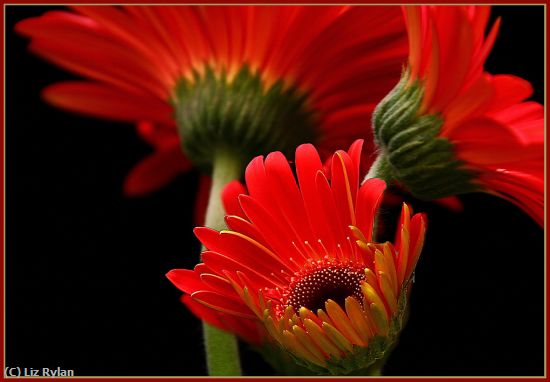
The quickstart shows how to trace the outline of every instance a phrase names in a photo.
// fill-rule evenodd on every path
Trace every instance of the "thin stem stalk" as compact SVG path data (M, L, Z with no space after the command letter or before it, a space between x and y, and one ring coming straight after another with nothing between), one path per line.
M377 156L377 157L371 166L367 174L364 179L365 180L373 178L379 178L389 183L391 180L391 169L384 152L380 151Z
M207 363L208 373L212 376L238 376L242 374L241 369L237 339L234 335L203 322L203 332ZM234 154L226 150L219 150L215 155L213 163L212 184L205 219L205 226L217 230L222 230L226 228L224 220L225 211L221 199L221 193L225 185L231 181L240 178L243 170L243 161Z

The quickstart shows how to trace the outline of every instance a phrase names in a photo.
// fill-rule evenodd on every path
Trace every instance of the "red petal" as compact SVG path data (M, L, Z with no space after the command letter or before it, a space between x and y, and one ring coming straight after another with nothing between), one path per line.
M469 74L472 76L479 75L483 70L483 66L493 46L499 31L501 20L502 19L498 18L493 25L485 40L480 48L476 51L473 64ZM480 31L474 31L474 34L479 32L482 37L484 32ZM473 35L478 39L481 37ZM480 9L475 7L472 9Z
M304 224L307 220L307 216L301 194L291 169L287 160L281 152L275 152L268 155L265 162L265 166L268 184L269 187L277 192L273 192L274 202L270 204L276 208L269 211L276 214L275 218L292 229L296 237L295 241L300 242L313 239L313 235L308 224Z
M359 180L360 175L360 169L362 161L362 151L364 140L362 139L358 139L351 145L348 151L348 154L351 159L353 163L354 177Z
M410 235L410 228L411 214L412 212L409 205L403 202L400 216L395 235L394 243L393 244L395 249L397 253L401 253L401 232L403 227L408 227ZM401 264L401 261L397 260L398 264ZM409 247L410 249L410 244Z
M194 271L189 270L185 269L175 269L168 272L166 276L174 285L184 293L191 294L199 290L205 290L205 285L201 280L198 273Z
M538 176L523 173L515 171L501 170L496 171L480 173L479 179L488 189L488 191L509 201L518 206L531 216L542 228L544 224L544 182L542 173Z
M279 76L285 76L293 72L305 61L304 52L313 39L319 35L322 31L336 19L341 11L340 7L298 7L295 16L291 20L289 28L286 32L286 39L284 49L274 49L267 45L259 45L264 49L272 50L269 64L269 68L276 71ZM279 26L271 20L270 24L276 28ZM265 26L259 26L259 31L267 27Z
M209 249L215 248L219 248L219 232L213 229L206 227L196 227L193 231L195 235L204 246Z
M183 155L179 146L169 150L156 152L144 159L135 166L126 177L124 184L124 194L128 196L144 196L165 186L180 174L189 170L192 165Z
M421 7L417 6L404 6L403 9L408 33L409 51L409 56L408 61L411 72L411 78L415 79L420 75L421 61L421 53L423 49L422 17L421 16Z
M173 124L172 109L167 103L160 101L156 98L129 92L113 87L96 83L88 82L72 81L74 82L64 82L52 85L43 90L43 97L53 105L75 112L127 122L135 122L141 120L145 120L167 125Z
M141 89L163 100L167 98L174 83L169 73L165 72L161 61L155 60L150 48L145 55L130 44L123 42L103 28L103 26L86 17L67 12L53 11L45 14L40 17L28 19L18 24L17 31L33 38L29 48L36 53L73 72L128 89ZM154 52L158 56L158 51Z
M241 208L238 197L242 194L247 195L247 190L241 182L234 180L227 184L223 189L221 195L222 202L227 215L233 215L245 218L245 215Z
M222 295L215 292L203 290L195 292L191 295L192 299L210 308L220 312L233 315L244 318L254 319L255 315L241 300L237 300L238 296L232 296Z
M254 264L255 270L262 274L269 276L272 272L278 272L282 269L288 269L280 251L275 255L271 250L262 244L249 240L241 234L230 231L222 231L222 233L206 228L199 227L194 230L195 234L204 245L210 250L221 254L230 258L237 263L248 266Z
M206 273L202 273L200 276L200 280L204 283L202 290L208 289L217 293L224 295L232 296L235 292L229 281L222 277L217 275Z
M230 330L220 319L220 313L199 303L195 301L188 295L182 295L181 300L187 307L192 313L200 319L205 321L209 324L224 330Z
M474 118L484 110L493 97L493 85L490 76L481 76L478 80L473 83L467 90L463 92L448 106L444 112L445 123L442 128L441 135L446 136L463 120Z
M155 23L155 20L148 20L142 17L135 17L127 12L116 7L108 6L72 6L76 11L89 17L102 27L105 31L111 35L111 38L131 47L137 52L139 52L151 62L153 66L166 76L177 66L190 67L189 59L184 50L174 45L167 51L167 45L177 38L178 33L173 33L169 36L160 36L152 30L151 25L161 26L168 23ZM159 16L166 14L166 10L173 11L168 13L175 13L173 8L167 7L158 7L156 10ZM136 35L135 30L142 32ZM138 7L142 10L146 7ZM182 33L182 27L178 32ZM175 54L177 58L171 55Z
M263 285L264 287L273 288L278 286L280 287L284 286L272 275L268 274L263 274L257 271L253 263L243 264L229 257L219 253L210 251L206 251L202 253L202 259L208 267L210 269L216 274L224 277L224 271L229 271L233 272L240 271L245 272L255 285Z
M233 215L229 215L225 217L225 221L228 228L233 231L241 233L257 241L262 242L266 242L263 236L257 228L247 220L238 216Z
M452 196L443 198L437 199L436 198L433 202L444 207L451 211L456 212L461 212L463 209L463 205L459 198L455 196Z
M162 84L156 76L152 73L153 69L141 66L139 56L129 59L124 57L123 48L114 46L106 47L101 44L79 45L86 46L85 50L75 50L74 42L66 44L48 40L34 39L29 46L29 50L63 68L81 76L87 77L95 81L104 82L109 86L119 88L129 93L148 94L158 99L163 100L169 97L169 91L175 84Z
M148 121L140 121L136 126L136 131L141 138L155 148L161 149L175 146L179 144L179 137L174 124L167 125L156 123L152 123Z
M373 178L365 181L359 190L356 209L357 221L357 226L362 232L367 240L368 241L374 241L372 236L374 221L383 198L384 191L386 188L386 184L382 179Z
M425 214L420 213L413 216L410 223L410 231L409 258L407 262L407 268L405 274L405 279L409 278L416 265L424 243L425 234L427 226L427 218Z
M434 7L430 8L433 14L436 30L433 38L438 40L439 52L439 65L440 71L437 82L437 88L434 94L431 104L430 110L435 112L443 110L455 97L466 80L466 75L468 74L472 59L473 49L473 38L471 26L465 10L461 7Z
M350 142L350 138L357 137L365 135L365 121L371 120L371 114L377 104L365 104L355 107L347 107L329 114L323 122L324 130L323 135L318 142L318 147L319 151L323 157L327 157L331 155L340 148L347 146ZM374 146L372 136L368 136L364 144L366 155L374 153ZM367 159L365 155L362 160L363 162ZM361 166L365 167L365 163L361 162ZM352 151L348 151L350 155Z
M220 244L223 249L223 254L238 262L245 264L254 264L256 270L263 274L270 274L273 272L277 272L283 269L289 270L282 256L280 256L261 243L255 241L242 234L231 231L221 231L220 236L221 241Z
M395 7L375 7L350 7L339 17L316 37L302 53L302 60L296 63L295 69L298 73L297 82L312 90L312 99L322 99L339 94L345 97L345 102L338 104L349 106L379 101L392 87L397 82L407 55L407 46L406 35L399 9ZM364 26L368 25L368 32ZM341 89L348 89L344 93ZM325 75L331 73L330 77Z
M250 195L262 205L269 206L273 201L270 188L267 186L268 182L266 177L265 168L262 156L258 156L249 163L245 171L245 175L246 185Z
M339 245L343 247L347 241L346 238L347 226L342 225L346 222L341 221L333 195L333 193L325 176L322 172L317 172L315 182L319 203L322 207L317 214L318 218L323 219L326 225L330 229L326 236L321 237L321 239L330 253L337 253L337 246Z
M538 147L525 143L520 135L511 127L494 120L486 118L480 118L468 121L455 128L449 135L449 139L453 142L459 158L469 163L477 165L484 165L495 164L527 159L539 154L539 152L542 146Z
M525 102L513 105L505 109L499 111L492 114L497 120L513 125L520 124L524 122L537 121L543 120L544 116L544 107L536 102Z
M143 196L165 186L181 173L189 170L192 165L183 155L178 145L171 150L159 151L152 154L137 164L130 172L127 176L124 183L124 193L128 196Z
M496 75L492 77L492 81L494 88L494 95L490 107L490 111L497 111L516 104L526 99L532 95L533 89L530 83L522 78L511 75Z
M323 210L324 207L318 194L315 180L317 173L323 171L323 166L318 153L312 144L305 144L299 146L296 150L296 170L302 195L308 218L310 227L311 227L316 238L321 238L325 246L332 248L336 246L335 245L330 226L324 217Z
M339 151L333 156L331 170L331 187L335 204L340 221L345 226L356 225L355 208L355 202L357 198L358 186L359 179L355 174L359 172L354 168L351 158L343 151Z
M487 24L490 14L490 6L468 6L468 15L471 20L472 28L474 39L474 47L479 48L483 45L483 41Z
M294 257L298 254L292 243L294 242L298 245L303 245L298 239L283 222L277 220L257 201L250 196L241 195L240 202L244 212L248 218L262 235L265 241L264 245L272 249L286 266L292 266L288 259Z
M491 114L495 119L509 126L522 137L522 141L531 144L535 144L544 145L544 109L542 105L534 102L525 102L523 103L514 105L498 112Z

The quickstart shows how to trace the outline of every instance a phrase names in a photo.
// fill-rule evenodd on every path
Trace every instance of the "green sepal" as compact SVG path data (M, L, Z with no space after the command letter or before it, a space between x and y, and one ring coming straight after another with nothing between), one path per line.
M403 185L416 197L423 200L430 200L479 190L479 186L473 182L476 175L465 163L457 159L452 142L440 135L443 119L437 114L420 115L420 110L425 86L420 80L410 81L408 72L404 71L401 79L392 91L382 100L373 113L373 126L375 141L380 149L379 156L368 176L381 178L389 182L396 181Z
M174 90L171 102L174 106L175 116L183 150L197 166L209 170L216 152L220 150L231 151L243 161L247 162L255 156L275 151L291 154L300 143L315 142L318 135L316 116L307 103L307 93L279 81L266 88L259 73L251 71L248 66L244 66L229 80L224 70L219 73L208 67L201 73L194 71L192 80L184 78L179 80Z
M409 279L402 288L398 302L397 312L394 316L391 321L389 332L387 336L376 336L371 338L367 347L363 347L356 345L353 346L353 350L340 358L332 357L328 359L326 367L322 367L306 360L298 357L279 346L268 344L258 350L271 365L277 370L282 373L292 372L286 375L363 375L380 375L383 364L397 343L399 335L406 322L406 316L408 313L408 306L407 289L411 280ZM292 360L298 368L288 363Z
M261 354L265 361L271 365L278 375L293 376L306 376L319 375L323 373L323 369L316 365L312 364L312 367L317 368L314 372L312 369L302 365L298 359L280 346L275 343L269 342L259 346L252 346L252 349Z

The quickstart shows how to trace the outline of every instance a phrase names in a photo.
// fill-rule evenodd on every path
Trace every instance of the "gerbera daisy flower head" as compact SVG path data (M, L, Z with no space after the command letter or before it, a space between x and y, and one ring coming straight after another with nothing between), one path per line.
M159 131L153 144L156 154L134 172L127 188L129 194L142 194L164 185L177 174L190 168L189 162L177 154L180 140L186 154L194 164L208 168L219 151L230 151L241 157L243 165L256 155L278 150L288 153L302 142L313 141L327 154L361 136L362 127L377 103L399 78L400 66L407 53L406 30L398 7L294 6L74 6L71 11L54 11L18 23L16 31L31 38L30 49L42 57L81 76L83 80L58 83L44 89L44 96L50 103L65 109L98 117L131 122L145 122Z
M202 254L202 262L192 270L173 270L166 275L185 295L183 300L201 319L238 334L247 341L277 346L316 373L347 374L368 367L383 357L394 342L401 329L413 272L422 248L427 221L423 214L413 214L409 206L404 203L394 243L375 241L373 237L374 220L386 185L381 179L369 179L360 186L359 167L362 141L356 141L348 152L336 151L328 167L324 167L315 148L309 144L299 146L296 151L295 164L296 181L293 171L282 153L277 152L252 160L246 170L246 187L236 181L228 185L223 193L225 207L229 214L226 218L228 229L220 232L207 228L196 228L195 234L207 249Z
M532 87L526 80L510 75L492 75L484 71L483 66L498 33L500 20L496 21L485 37L490 8L478 6L405 6L404 10L409 36L409 63L397 85L377 107L373 117L374 134L380 153L371 174L389 180L396 180L418 198L428 200L475 191L483 191L499 196L516 204L543 225L543 162L544 131L543 106L537 103L525 101L532 93Z

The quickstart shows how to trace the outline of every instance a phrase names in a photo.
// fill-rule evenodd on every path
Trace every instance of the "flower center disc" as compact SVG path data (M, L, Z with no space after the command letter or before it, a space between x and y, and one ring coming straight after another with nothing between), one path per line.
M331 299L343 307L345 303L345 299L350 296L354 296L361 303L363 298L360 286L360 282L364 279L364 273L358 270L350 268L329 268L318 270L303 277L293 286L288 298L287 305L292 306L296 312L302 307L314 311L325 308L325 302L329 299Z

